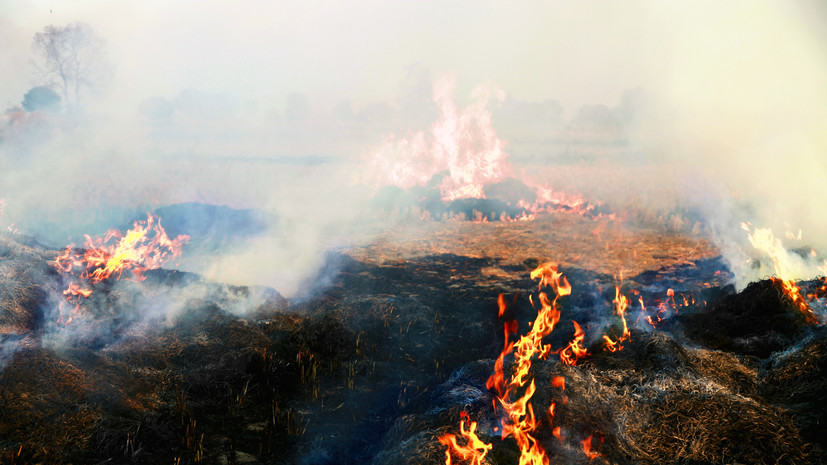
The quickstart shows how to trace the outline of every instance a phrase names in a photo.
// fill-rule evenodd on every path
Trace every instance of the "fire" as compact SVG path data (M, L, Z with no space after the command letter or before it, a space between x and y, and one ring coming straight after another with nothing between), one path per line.
M505 99L502 91L481 86L472 91L474 102L465 108L459 108L454 99L455 79L443 76L435 80L433 87L433 99L439 110L439 117L432 125L428 133L420 131L397 140L393 135L387 138L383 144L371 157L367 175L379 181L379 185L394 185L404 188L423 185L436 175L443 172L448 173L440 185L442 200L449 201L464 198L484 198L483 188L485 184L500 182L510 173L510 167L506 160L509 154L504 150L505 143L497 136L492 124L491 114L487 107L492 95L498 100Z
M590 435L582 441L580 443L585 454L586 454L590 461L597 457L599 457L601 454L595 451L592 451L592 447L593 435Z
M585 337L585 333L584 332L576 321L572 321L575 329L575 333L573 339L568 346L564 348L559 352L560 360L565 364L573 366L577 364L577 360L588 355L588 352L586 348L582 346L583 341Z
M794 268L788 253L784 248L780 239L774 238L771 228L754 228L751 232L751 225L742 222L741 227L747 232L750 243L757 249L766 253L772 262L775 274L785 293L804 315L807 322L813 324L818 322L817 317L802 296L795 279Z
M675 293L674 289L668 288L666 294L666 298L658 303L656 310L654 314L646 315L645 320L655 329L659 323L665 319L665 315L671 310L676 314L678 314L678 305L675 299ZM694 294L690 294L688 298L683 292L680 296L682 300L681 306L687 307L696 304ZM640 297L639 302L641 306L641 316L647 313L647 311L642 297Z
M84 245L85 249L84 255L77 255L70 246L56 259L54 266L68 275L78 269L80 273L80 277L93 283L98 283L113 276L119 280L124 271L130 271L136 280L143 280L145 271L159 268L165 263L180 256L182 247L189 237L182 235L170 240L157 217L148 214L147 220L135 222L132 229L123 234L116 230L109 230L103 238L93 238L87 235Z
M551 346L543 343L543 338L551 333L561 317L561 312L557 304L559 297L571 294L571 286L554 263L545 263L531 272L531 279L540 279L538 298L541 307L529 331L515 342L509 342L509 335L515 332L512 324L505 323L505 346L495 364L495 373L491 375L486 385L490 389L496 389L498 396L494 403L495 409L500 408L504 411L506 417L501 420L501 435L503 440L510 436L514 438L520 450L520 465L547 465L549 461L544 449L533 434L539 423L535 416L533 407L530 401L536 390L534 379L529 380L531 364L534 357L545 358L551 353ZM504 361L507 356L514 356L514 365L512 374L507 377L504 372ZM544 286L550 286L556 294L552 301L546 293L541 291ZM553 385L565 386L563 379L559 377L552 381ZM547 411L553 418L554 412L553 403ZM504 312L501 304L500 315Z
M458 199L486 199L485 186L503 181L514 172L508 160L509 156L505 149L506 142L500 139L492 123L492 116L488 106L491 99L500 102L506 98L504 92L491 86L478 86L472 93L472 103L463 108L455 102L455 79L442 75L433 82L432 97L439 111L437 118L427 131L412 132L402 137L388 135L379 147L364 157L367 167L361 175L361 181L378 187L391 185L406 189L416 186L425 186L437 176L445 174L439 185L442 202L451 202ZM535 191L534 200L521 199L513 205L523 210L512 217L503 212L498 219L504 222L535 220L537 214L564 211L585 215L594 213L596 206L580 196L557 192L546 184L539 185L526 181L525 185ZM496 219L479 217L472 219L479 222Z
M54 260L53 266L62 273L90 284L95 284L110 278L120 279L124 272L129 271L135 281L145 280L144 273L148 270L157 269L167 262L180 256L183 245L190 237L181 234L174 239L170 239L160 223L159 218L149 214L146 221L136 221L131 229L124 234L116 230L109 230L103 238L86 236L82 254L69 246ZM93 289L71 282L63 293L68 301L76 304L75 311L77 313L80 298L87 298L93 293ZM70 317L66 322L72 321Z
M5 213L5 209L7 205L6 201L4 198L0 198L0 216L3 216Z
M553 262L548 262L539 266L529 274L532 280L539 278L538 289L539 290L546 286L551 286L555 293L559 296L563 296L571 294L571 286L565 277L557 269L557 264Z
M531 373L532 360L536 357L545 360L551 353L557 353L562 363L574 365L578 359L587 356L588 352L583 345L585 333L576 321L572 322L575 329L574 339L564 348L553 352L549 344L544 344L543 339L552 333L561 318L561 310L558 304L559 297L571 294L573 288L554 263L549 262L539 266L530 273L531 279L539 279L537 299L540 308L527 333L515 341L510 341L510 336L517 333L517 320L504 321L504 347L496 360L494 372L486 382L486 388L496 390L497 395L493 402L495 411L503 411L499 431L503 440L513 437L520 451L519 465L549 465L549 459L535 432L542 422L535 416L534 406L530 402L538 388ZM446 434L437 439L440 443L447 446L445 464L450 465L452 454L478 465L493 445L482 442L475 434L476 423L469 420L464 411L460 424L461 435L466 438L466 446L459 446L456 435ZM552 435L563 442L564 438L560 426L552 427L557 402L552 402L545 410ZM621 297L618 288L616 299L616 312L624 320L624 336L629 338L624 316L628 301ZM501 293L498 297L498 317L502 318L506 313L508 304ZM566 391L565 377L554 376L551 381L551 387ZM587 443L583 443L584 451L591 460L600 454L591 451L591 436ZM555 294L553 299L542 290L549 286ZM506 358L514 361L506 373ZM561 399L562 405L567 405L568 399L564 394ZM535 299L530 294L529 300L534 307ZM466 422L470 422L470 427L466 428Z
M565 211L578 214L582 216L593 214L597 206L589 202L579 195L569 194L556 191L548 185L534 185L526 183L535 190L536 199L533 203L529 202L524 199L519 201L516 205L525 210L519 219L526 217L532 219L539 213L551 213ZM614 218L614 214L605 215L596 215L597 218Z
M470 461L470 465L481 465L482 461L493 446L482 441L476 434L477 422L471 421L467 413L461 411L460 430L460 434L465 440L466 446L459 445L456 435L448 434L439 437L438 440L441 444L448 446L446 453L445 465L452 465L452 453L465 461ZM466 430L466 423L468 426Z
M621 350L623 348L622 343L627 340L628 340L631 334L628 327L625 315L626 311L629 306L629 301L627 297L620 293L620 286L616 286L616 292L613 304L614 314L619 316L621 318L623 330L621 336L616 340L614 340L607 335L603 335L605 349L613 352ZM643 301L641 297L640 302L643 309Z
M71 297L77 296L81 296L87 298L94 292L90 289L82 289L76 284L70 283L68 288L62 292L63 294Z

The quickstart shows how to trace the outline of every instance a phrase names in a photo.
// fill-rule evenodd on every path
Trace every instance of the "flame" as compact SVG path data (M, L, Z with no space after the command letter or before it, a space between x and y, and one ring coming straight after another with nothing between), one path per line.
M68 288L62 292L63 294L71 297L77 296L81 296L87 298L94 292L90 289L81 289L78 284L70 283Z
M530 277L532 280L540 278L538 285L538 291L547 286L551 286L555 293L559 296L569 295L571 292L571 286L563 275L557 269L557 264L553 262L548 262L538 266L537 268L530 273Z
M181 234L174 239L170 239L161 225L158 218L150 214L145 221L136 221L131 229L124 234L116 230L109 230L103 238L93 238L87 235L84 245L85 250L81 253L69 246L58 256L52 264L57 270L65 275L73 276L90 284L94 284L110 278L119 279L125 271L129 271L134 279L138 281L144 280L146 271L159 268L165 263L180 256L183 245L190 237ZM80 298L87 298L93 293L93 289L85 288L71 281L63 292L68 302L76 303L75 312L77 312ZM72 321L70 316L66 323Z
M439 185L441 199L445 202L470 198L479 199L486 198L484 186L502 181L513 172L508 159L509 155L505 150L506 142L500 139L493 126L488 104L492 99L499 102L505 99L504 92L492 86L478 86L472 93L472 103L463 108L457 105L454 96L456 85L455 78L443 75L434 80L431 93L439 111L437 119L427 131L413 132L401 137L391 134L374 150L364 156L367 165L360 180L378 187L391 185L405 189L426 185L438 175L446 173ZM564 211L593 216L596 207L580 196L556 191L546 184L538 185L526 180L526 186L535 190L534 200L521 199L515 205L524 210L514 217L502 213L499 220L506 222L534 220L539 213ZM474 221L483 222L490 219L479 217Z
M741 227L747 232L750 243L757 249L767 254L771 259L777 280L781 285L784 292L805 316L807 322L812 324L817 323L818 319L808 304L801 295L800 290L796 282L793 266L789 254L783 246L781 240L774 237L771 228L754 228L751 232L750 225L742 222Z
M394 136L389 136L376 152L370 156L367 176L381 185L394 185L404 188L425 184L436 175L448 171L440 186L442 200L449 201L464 198L485 198L483 188L485 184L499 182L509 174L510 167L506 160L508 156L504 149L505 144L497 135L492 125L491 114L487 107L492 96L501 101L506 97L501 90L479 85L472 93L473 102L465 108L459 108L454 99L455 79L443 75L433 82L433 99L439 110L439 116L427 134L420 131L397 140Z
M503 295L502 293L498 295L498 317L502 317L506 309L506 304L504 294Z
M448 434L439 437L438 440L441 444L448 446L446 453L445 465L452 465L451 457L452 453L465 461L470 461L470 465L481 465L482 461L493 446L482 441L476 434L477 422L471 421L467 413L461 411L460 430L460 435L465 438L466 446L459 445L456 435ZM466 422L469 426L466 430Z
M0 216L3 216L5 213L5 209L7 205L5 198L0 198Z
M511 341L510 336L517 333L517 320L509 320L504 323L504 346L495 363L494 373L486 380L486 388L496 390L497 395L493 402L495 411L503 411L499 431L503 440L513 437L520 450L519 465L549 465L549 458L534 433L540 425L531 402L537 388L530 371L533 357L544 359L551 353L558 353L562 363L575 364L578 358L588 355L587 351L582 345L585 335L579 324L573 320L575 331L574 340L561 350L552 352L550 345L543 343L543 338L552 333L561 316L561 311L557 303L559 297L571 294L572 287L554 263L549 262L539 266L530 273L531 279L539 279L537 299L540 305L536 318L530 325L530 330L516 341ZM455 435L447 434L438 438L440 443L447 446L445 464L450 465L452 454L478 465L492 447L478 439L475 434L476 422L471 422L470 428L466 430L467 415L464 411L460 426L461 433L466 439L467 446L459 446ZM555 414L556 402L551 402L546 411L552 435L563 442L563 437L560 427L551 427ZM565 391L565 377L555 375L550 382L552 387ZM502 318L507 308L504 295L500 294L498 298L498 317ZM592 459L600 454L590 452L591 442L590 437L588 445L583 444L587 454ZM514 359L507 376L505 369L505 358ZM555 293L553 300L542 289L550 286ZM535 298L529 294L529 301L535 307ZM565 394L562 398L562 405L569 403ZM619 313L622 317L625 307Z
M597 206L585 200L582 196L574 194L569 194L556 191L546 184L537 186L527 181L527 185L535 189L536 200L532 203L523 199L517 202L517 206L525 210L522 215L533 219L538 213L570 212L583 216L589 215L593 215ZM601 214L595 216L598 218L614 218L615 214L605 215Z
M554 376L551 383L553 387L556 387L565 390L565 380L566 379L561 376Z
M539 291L545 286L550 286L556 295L552 301L544 291L538 293L540 308L530 330L515 342L509 342L509 335L515 333L516 327L513 321L505 324L505 345L495 364L495 371L485 385L490 389L496 389L498 396L494 403L495 409L500 408L506 414L501 421L501 438L505 439L510 436L514 438L520 450L519 465L548 465L549 460L543 448L533 434L539 423L535 416L533 407L530 401L536 390L534 379L529 380L531 364L534 357L545 358L551 353L551 346L543 343L543 338L551 333L560 319L561 313L556 301L561 297L571 293L571 286L554 263L544 263L531 272L531 279L540 279ZM504 372L504 361L507 356L513 356L514 360L513 373L507 377ZM552 380L552 385L564 385L562 378ZM553 403L547 411L553 418L554 412ZM530 296L530 301L534 306L534 299Z
M659 323L664 320L666 314L671 310L676 314L678 314L678 306L675 300L675 291L671 288L667 289L666 298L659 302L655 313L651 315L647 315L645 319L655 329ZM680 294L683 301L682 306L687 306L695 304L694 294L687 298L684 294ZM641 315L647 312L642 297L639 300L641 307Z
M612 352L618 351L623 348L622 343L630 338L630 333L626 320L625 313L629 305L629 301L627 297L620 293L620 286L616 286L616 292L613 304L614 314L619 316L621 319L623 328L621 336L616 340L614 340L607 335L603 335L604 343L604 348ZM640 302L643 309L643 301L641 297Z
M560 360L565 364L573 366L577 364L577 360L588 355L588 352L586 348L582 346L583 341L585 337L585 334L578 323L576 321L572 321L575 329L575 333L573 339L568 346L559 351Z
M592 451L592 445L593 435L590 435L582 441L580 443L585 454L586 454L590 461L597 457L599 457L601 454L595 451Z
M182 235L170 240L156 216L148 215L147 220L135 222L132 229L123 234L116 230L109 230L103 238L92 238L86 234L85 251L82 256L78 256L70 246L55 260L54 267L65 273L71 273L76 269L80 269L80 277L93 283L98 283L113 276L118 280L124 271L130 271L136 280L143 280L145 271L159 268L165 263L180 256L182 247L189 237Z

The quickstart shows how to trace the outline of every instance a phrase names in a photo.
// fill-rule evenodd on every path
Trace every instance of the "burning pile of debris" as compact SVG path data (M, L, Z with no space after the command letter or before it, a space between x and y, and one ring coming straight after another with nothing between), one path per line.
M529 221L536 219L538 214L558 212L572 212L592 219L613 216L607 209L598 204L591 203L579 196L556 192L550 189L533 189L517 179L507 178L499 182L485 185L478 197L445 199L438 188L449 173L436 174L425 186L413 186L406 189L396 186L386 186L378 190L372 200L372 205L375 210L393 213L399 216L412 216L418 219L451 220L486 222L497 222Z
M821 322L826 289L822 280L795 284L811 313L806 313L779 280L760 281L735 294L731 274L708 242L641 229L614 230L608 218L599 223L570 212L551 214L532 222L424 222L403 238L390 236L330 253L326 264L337 276L325 291L311 298L287 300L271 289L213 284L194 274L162 269L185 239L168 237L152 216L126 233L88 239L83 249L48 250L17 235L0 238L0 409L0 453L3 463L237 463L511 464L590 463L820 463L827 459L824 438L827 410L819 399L827 384L827 335ZM151 243L140 258L130 254Z

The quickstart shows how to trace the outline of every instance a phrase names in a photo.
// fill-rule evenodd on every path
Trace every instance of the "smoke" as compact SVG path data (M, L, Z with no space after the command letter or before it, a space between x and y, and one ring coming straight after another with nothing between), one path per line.
M685 24L674 31L672 59L664 65L664 73L647 91L653 97L647 113L636 123L634 136L651 157L664 159L670 171L663 174L670 182L679 183L681 178L699 180L684 187L683 195L703 211L707 223L739 276L740 284L759 277L746 260L750 247L740 222L752 222L757 227L771 227L779 237L790 228L803 230L802 241L789 241L789 248L805 245L827 252L827 220L818 201L827 195L827 158L823 152L827 139L827 65L825 49L804 19L811 10L800 4L794 6L736 4L715 8L715 14L679 7L673 13L685 18ZM801 273L798 278L812 277Z
M439 134L451 121L467 123L461 135L495 155L487 183L506 175L621 206L634 201L664 211L677 204L696 210L744 281L756 277L746 259L752 249L740 222L773 228L778 237L788 228L803 231L802 240L785 243L790 248L806 245L825 250L825 215L819 215L818 200L825 197L827 166L822 152L827 134L827 77L821 8L817 4L757 5L750 3L671 5L536 5L530 12L487 5L469 16L466 8L453 2L434 12L418 7L361 4L350 8L313 4L280 10L258 2L255 16L211 2L193 8L152 3L136 10L103 9L91 1L46 15L33 4L14 13L0 8L5 46L0 58L13 71L1 99L12 110L34 82L26 62L33 34L49 24L86 21L108 42L115 80L76 111L8 111L0 124L0 198L6 198L4 227L10 224L56 248L115 227L126 228L134 218L167 205L193 202L259 211L267 230L186 254L179 266L218 281L269 285L288 296L311 284L328 250L367 240L383 224L370 224L366 217L371 191L351 180L393 175L383 168L391 158L411 152L432 170L450 172L445 191L473 186L460 170L470 163ZM442 86L435 102L433 70L456 74L455 88ZM493 99L470 90L487 81L502 89ZM364 165L360 155L380 152L379 164ZM512 172L505 173L505 147Z

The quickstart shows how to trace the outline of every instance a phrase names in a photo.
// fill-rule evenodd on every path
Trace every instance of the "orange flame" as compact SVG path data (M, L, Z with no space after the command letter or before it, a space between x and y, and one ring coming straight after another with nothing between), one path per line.
M557 269L557 264L553 262L548 262L539 266L530 273L530 278L533 280L539 277L538 290L541 290L545 286L551 286L555 293L559 296L571 295L571 286L568 281Z
M790 259L789 254L783 246L780 239L775 238L770 228L755 228L751 231L751 225L742 222L741 227L747 232L750 243L756 248L766 253L772 261L775 273L785 293L804 315L807 322L813 324L818 323L818 318L808 304L801 295L799 287L796 283L794 267Z
M595 451L592 451L592 445L593 435L590 435L582 441L580 443L585 454L586 454L590 461L597 457L601 456L601 454Z
M93 238L87 235L82 255L69 246L54 260L53 266L62 273L68 275L77 275L81 279L89 283L94 284L113 277L117 281L125 271L130 271L134 279L140 281L145 279L144 272L159 268L165 263L180 256L183 245L190 237L181 234L174 239L170 239L161 225L158 218L150 214L145 221L136 221L131 229L124 234L116 230L109 230L103 238ZM94 292L90 289L81 287L77 284L71 282L63 292L68 301L76 303L81 297L87 298ZM70 322L72 317L65 321Z
M467 413L461 411L460 430L460 434L465 440L466 446L459 445L456 435L448 434L439 437L438 440L441 444L448 446L446 453L445 465L452 465L452 453L465 461L470 461L470 465L480 465L487 454L492 448L492 444L485 443L476 435L477 422L471 421ZM466 430L466 422L469 426Z
M70 283L68 288L62 292L63 294L71 297L77 296L81 296L87 298L94 292L90 289L81 289L78 284Z
M552 301L545 292L538 292L540 308L530 330L515 342L509 342L509 335L515 333L515 324L511 322L505 324L505 345L495 364L495 371L487 381L486 386L497 390L498 397L494 402L495 410L498 406L505 412L505 417L501 421L501 435L503 439L513 436L520 449L520 465L548 465L549 461L544 449L533 434L539 424L530 401L536 389L534 379L529 379L532 357L546 358L551 352L551 346L543 343L543 338L551 333L560 319L561 313L557 303L558 297L571 294L571 286L554 263L545 263L531 272L531 279L540 279L539 290L546 286L550 286L556 294ZM506 378L504 371L504 361L507 356L514 356L514 365L512 374ZM554 412L553 403L547 411L553 418ZM552 383L557 386L563 380L555 378ZM534 299L530 296L530 300L534 306Z
M109 230L103 238L92 238L86 235L85 252L80 257L69 247L55 260L54 267L65 273L72 273L76 268L80 270L80 277L96 284L115 275L116 280L120 278L123 272L129 270L136 280L143 280L145 271L159 268L165 263L180 256L182 247L189 237L182 235L170 240L157 217L148 214L147 221L137 221L125 235L116 230Z
M622 322L623 328L621 336L615 340L614 340L607 335L603 335L604 343L604 348L612 352L622 350L622 343L630 338L630 334L625 315L625 313L629 305L628 298L620 293L620 286L616 286L616 294L613 302L614 314L620 316ZM643 302L641 297L640 302L643 308Z
M554 376L551 383L553 387L559 388L563 390L565 390L565 378L561 376Z
M577 364L578 359L582 358L588 355L588 350L582 346L585 336L584 332L576 321L572 321L575 329L574 337L567 347L563 348L559 353L560 359L563 363L573 366Z

